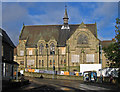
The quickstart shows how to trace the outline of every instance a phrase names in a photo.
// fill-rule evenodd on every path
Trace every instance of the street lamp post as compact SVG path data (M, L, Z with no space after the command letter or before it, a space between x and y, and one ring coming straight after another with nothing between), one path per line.
M55 63L54 58L54 53L52 49L53 59L53 80L54 78L55 70L54 61Z
M100 55L100 62L99 62L101 65L102 67L102 46L99 42L100 53L99 51Z

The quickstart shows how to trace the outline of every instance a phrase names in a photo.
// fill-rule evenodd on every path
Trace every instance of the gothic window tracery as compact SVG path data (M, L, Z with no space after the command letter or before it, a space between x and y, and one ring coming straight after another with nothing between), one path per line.
M52 43L50 46L50 55L56 54L55 53L55 45Z
M80 34L77 41L77 44L88 44L88 37L86 35L82 34Z

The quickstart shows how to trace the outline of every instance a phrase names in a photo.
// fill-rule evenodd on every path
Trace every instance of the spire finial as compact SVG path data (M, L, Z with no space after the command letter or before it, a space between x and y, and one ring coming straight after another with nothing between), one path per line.
M64 24L68 24L68 21L69 17L68 19L67 9L67 5L65 3L65 11L63 21L64 19Z
M65 8L66 10L67 6L65 3Z

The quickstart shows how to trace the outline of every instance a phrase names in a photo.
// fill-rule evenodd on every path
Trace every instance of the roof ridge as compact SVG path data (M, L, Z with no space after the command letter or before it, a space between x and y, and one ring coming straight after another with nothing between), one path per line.
M53 24L51 25L24 25L27 26L62 26L64 24ZM87 25L95 25L95 23L90 23L92 24L84 24ZM68 24L71 25L82 25L80 24Z
M55 24L57 25L53 24L55 25L24 25L27 26L52 26L61 25L63 24Z

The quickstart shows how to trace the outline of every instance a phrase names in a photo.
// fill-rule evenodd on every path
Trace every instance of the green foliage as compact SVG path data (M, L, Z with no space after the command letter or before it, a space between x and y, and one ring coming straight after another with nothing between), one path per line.
M107 60L113 61L111 62L115 64L115 66L119 68L118 77L118 83L120 83L120 19L118 18L116 18L116 27L115 25L116 31L115 29L116 34L115 39L116 37L116 42L110 45L106 48L103 48L103 49L105 53L105 56L109 59Z
M116 33L116 37L115 35L116 41L116 42L110 45L106 48L103 48L103 49L105 53L105 55L108 59L109 60L113 62L111 63L115 63L115 66L119 67L120 65L120 29L118 28L120 28L118 24L120 24L120 19L117 18L116 21L116 27L115 25L116 29L115 31Z
M116 37L115 37L117 42L120 44L120 18L116 18L116 24L115 29L116 27L115 33L116 31Z
M112 43L112 44L107 47L108 48L103 48L106 58L108 58L108 60L112 61L110 62L115 64L111 64L114 65L115 68L115 66L118 67L119 58L118 55L118 50L117 52L118 48L116 43ZM114 67L112 66L111 66L109 67Z
M115 25L116 29L115 31L116 33L115 39L116 37L116 43L115 43L117 50L116 48L117 58L115 61L116 61L116 64L117 62L120 68L120 18L116 18L116 27Z

